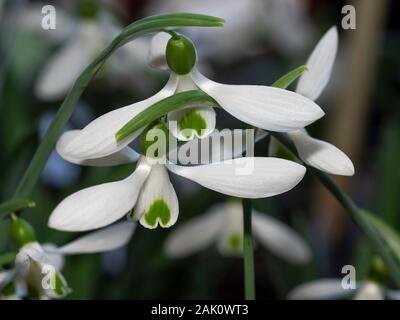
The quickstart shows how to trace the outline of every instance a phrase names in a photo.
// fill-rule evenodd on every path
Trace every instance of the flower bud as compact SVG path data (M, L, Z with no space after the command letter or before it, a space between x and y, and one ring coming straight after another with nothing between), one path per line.
M196 62L196 51L194 46L190 39L181 35L174 35L167 43L166 53L166 57L168 65L173 72L180 75L184 75L190 72L194 66Z
M378 283L382 283L386 281L388 278L389 273L387 268L383 261L380 257L375 256L372 260L368 271L368 279L374 281Z
M18 247L21 247L29 243L36 241L35 232L33 228L26 220L16 217L17 216L12 216L11 223L11 237Z

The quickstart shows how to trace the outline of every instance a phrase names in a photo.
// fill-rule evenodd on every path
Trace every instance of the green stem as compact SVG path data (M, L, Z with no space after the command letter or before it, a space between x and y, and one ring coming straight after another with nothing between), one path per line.
M244 267L244 275L245 297L246 300L255 300L255 289L254 266L253 246L252 229L252 205L250 199L242 199L243 213L243 220L244 230L243 245Z
M307 167L320 181L349 213L353 221L369 239L373 245L375 249L380 255L389 269L393 279L398 286L400 286L400 270L397 263L391 254L386 244L373 227L362 215L362 213L360 209L344 191L325 173L308 166ZM290 139L283 134L275 133L270 132L275 138L289 149L293 153L298 157L296 148Z

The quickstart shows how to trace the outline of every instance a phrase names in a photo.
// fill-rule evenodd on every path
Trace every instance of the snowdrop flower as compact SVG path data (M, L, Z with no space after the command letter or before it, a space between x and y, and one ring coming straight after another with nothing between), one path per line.
M219 250L221 254L229 256L242 255L243 246L243 211L240 202L231 202L220 204L212 206L204 215L198 216L174 229L167 239L164 248L166 255L173 258L180 258L197 252L206 248L211 244L216 242ZM266 248L278 256L292 263L301 264L308 262L311 256L309 248L302 238L293 230L279 221L266 215L253 210L252 221L255 240Z
M344 289L342 285L342 279L336 278L327 278L325 279L316 280L302 284L292 290L288 295L288 299L297 300L318 300L352 298L356 300L381 300L385 299L396 300L400 300L400 291L390 290L377 282L372 280L368 280L357 284L358 289Z
M170 79L162 90L152 97L125 107L114 110L94 120L78 133L64 146L63 153L68 157L80 159L91 159L103 157L119 151L125 147L140 134L141 129L119 142L115 138L116 132L129 120L153 104L178 92L196 89L200 89L215 99L223 109L240 120L261 129L283 132L292 131L303 127L322 117L324 113L319 106L309 99L299 94L282 89L265 86L247 85L231 85L221 84L208 79L195 68L196 58L196 51L190 40L183 36L175 34L169 41L166 50L166 58L171 72ZM171 133L180 139L185 141L197 137L204 137L211 133L215 126L215 111L209 106L203 105L201 106L193 106L169 113L168 117Z
M186 178L214 191L233 196L248 198L260 198L273 196L290 190L302 179L305 173L305 168L297 163L277 158L248 157L231 159L226 160L226 155L213 154L211 158L217 161L202 165L184 166L178 165L171 162L163 163L153 156L147 156L147 151L143 150L145 155L141 156L134 172L123 180L102 184L84 189L73 194L62 201L54 210L49 219L49 226L56 229L71 231L80 231L103 227L119 219L132 210L129 217L140 222L145 228L169 227L175 223L178 217L179 209L177 196L168 176L168 171ZM163 129L164 124L157 124L145 132L142 142L150 140L146 136ZM64 144L68 143L68 135L73 135L73 132L64 136L58 143L57 149L63 157ZM116 163L114 157L121 157L118 152L105 158L92 160L92 162L105 161L109 164ZM243 167L252 168L245 174L236 174ZM195 144L198 140L192 140L178 149L187 148L187 144ZM223 149L218 143L212 152ZM215 142L214 136L210 135L207 139ZM141 143L148 148L152 145Z
M350 176L354 174L354 167L352 162L346 154L330 143L310 137L305 129L299 129L288 133L295 145L300 157L305 163L322 171L332 174ZM316 100L319 97L329 80L335 59L338 45L338 35L336 27L332 27L318 43L308 60L306 64L309 70L301 76L297 85L296 92L312 100Z
M400 300L400 291L388 289L385 284L388 278L388 271L382 260L375 256L371 261L366 280L355 283L353 288L348 289L348 279L329 278L311 281L300 285L292 290L288 295L288 299L331 299L350 298L357 300L381 300L385 299L396 300Z
M18 228L28 230L28 232L23 233L22 240L18 242L21 247L16 257L14 268L6 271L0 272L0 298L20 298L29 297L45 299L52 298L61 298L67 295L70 291L66 281L61 273L64 262L64 256L67 255L102 252L112 250L125 245L131 237L135 228L135 224L129 222L119 223L104 229L89 234L75 240L61 247L57 247L52 244L39 244L35 239L34 233L22 220L17 218ZM21 223L24 224L21 228Z

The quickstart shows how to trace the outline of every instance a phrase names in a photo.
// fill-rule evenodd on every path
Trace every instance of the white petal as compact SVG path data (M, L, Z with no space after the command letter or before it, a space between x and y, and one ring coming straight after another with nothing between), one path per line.
M60 98L66 94L85 67L90 63L91 55L90 47L85 44L79 37L75 37L70 42L60 49L60 51L53 57L52 57L39 76L38 82L35 88L35 94L40 98L46 100L51 100Z
M209 136L200 139L196 138L185 143L178 148L178 155L187 154L187 152L192 152L198 156L196 157L190 157L188 164L206 164L235 158L242 155L247 149L248 145L252 146L257 142L266 137L269 134L262 130L256 130L255 135L250 131L251 129L246 130L236 129L234 130L224 129L220 131L216 129ZM173 159L170 157L171 162L177 162L179 159Z
M291 189L300 182L305 173L305 167L293 162L277 158L249 157L245 157L204 165L188 167L172 164L168 164L168 168L176 174L187 178L198 183L206 188L229 195L246 198L260 198L272 196L285 192Z
M148 58L148 64L152 67L164 70L169 70L169 68L166 59L166 50L167 44L172 35L165 32L158 32L152 39L150 45L149 53Z
M181 258L197 252L205 248L215 241L221 229L224 222L224 216L225 204L218 204L213 206L204 214L197 216L189 221L174 228L166 240L164 247L164 251L166 255L172 258Z
M43 264L48 264L50 263L48 257L40 244L36 242L31 243L27 244L21 248L19 253L21 253L25 254L31 259L37 262L39 262Z
M277 255L292 263L299 264L307 263L311 257L311 252L306 242L292 229L278 220L261 213L253 211L252 222L255 238L263 245Z
M140 154L139 154L129 147L127 146L120 150L107 156L101 158L91 159L74 158L65 152L65 148L69 143L72 140L80 134L80 130L72 130L66 132L61 136L56 145L56 149L60 156L69 162L74 163L79 165L92 166L112 166L129 163L136 162L140 158Z
M182 141L190 141L195 137L200 138L204 138L208 136L215 128L216 122L216 115L213 107L205 106L200 106L198 107L192 107L184 109L173 111L169 113L167 118L168 124L169 129L173 136L177 138ZM190 121L186 123L186 124L193 123L192 121L197 124L197 128L185 126L185 120L186 121Z
M355 297L354 296L354 300L384 300L384 289L381 284L380 286L378 283L371 281L366 281L358 291Z
M142 225L147 228L152 229L156 228L158 224L163 228L167 228L175 224L179 213L179 209L178 200L174 189L169 179L166 167L162 164L154 164L150 173L142 189L133 213L130 217L134 220L139 220Z
M332 27L321 39L313 51L306 64L309 70L300 77L296 90L296 92L305 96L312 100L316 100L318 98L328 82L333 68L338 46L338 33L336 27Z
M330 278L316 280L309 282L303 283L292 290L288 295L288 299L295 300L315 300L336 299L351 296L355 291L351 289L344 289L342 286L342 279Z
M297 130L288 134L293 141L296 147L300 157L305 163L322 171L332 174L350 176L354 174L354 166L351 160L347 156L346 154L333 145L324 141L312 138L308 134L305 130Z
M49 243L45 243L47 244L42 244L42 247L46 254L50 264L60 271L63 268L65 260L63 256L59 251L58 253L58 247L53 244Z
M93 121L80 131L80 133L65 145L63 154L68 157L86 159L91 159L104 157L116 152L124 148L141 133L143 129L138 130L129 137L118 143L115 138L115 134L130 120L139 113L155 103L173 94L177 85L177 78L173 73L168 82L164 88L155 95L143 101L138 102L128 106L114 110L98 118Z
M125 245L130 239L134 231L136 225L134 223L125 221L116 224L88 234L77 239L59 248L58 251L63 254L71 254L92 253L103 252L113 250Z
M144 158L139 162L135 171L126 179L119 181L102 184L84 189L71 195L62 201L53 211L49 219L48 225L55 229L70 231L84 231L99 228L110 224L117 220L130 211L135 204L141 188L149 173L151 168Z
M244 85L227 85L217 83L206 78L196 70L192 72L192 78L198 87L216 100L221 106L225 110L240 120L259 128L267 130L282 132L292 131L306 126L322 117L324 113L321 108L309 99L293 92L287 90L266 86Z

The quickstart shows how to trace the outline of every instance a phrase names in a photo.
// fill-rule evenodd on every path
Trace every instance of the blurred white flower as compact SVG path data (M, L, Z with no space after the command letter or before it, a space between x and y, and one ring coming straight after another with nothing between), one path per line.
M288 295L288 299L297 300L315 300L336 299L340 299L352 297L356 300L381 300L385 299L399 300L400 296L400 291L390 290L377 282L372 280L368 280L357 283L357 289L344 289L342 285L342 279L336 278L326 278L304 283L293 289Z
M212 59L221 64L227 64L239 59L253 51L257 44L265 39L271 42L283 55L292 56L307 47L314 35L314 28L307 14L305 1L289 0L215 0L172 0L166 1L160 0L148 1L146 14L155 14L173 12L193 12L221 17L228 21L223 28L214 29L202 28L187 28L187 35L198 44L198 49L202 59Z
M66 94L80 74L90 63L111 41L123 28L105 11L100 11L95 18L90 19L70 18L69 23L74 25L64 44L54 56L50 58L46 65L41 72L35 87L35 92L38 97L45 100L59 99ZM145 39L139 39L118 49L114 55L113 54L102 73L114 78L120 77L124 75L135 74L136 79L144 76L143 71L145 70L146 62L145 57L148 50L148 41Z
M240 202L231 202L220 204L212 206L205 214L198 216L179 226L173 230L166 240L164 248L166 255L172 258L181 258L197 252L203 250L211 244L216 242L219 251L224 255L231 256L242 255L243 247L243 211ZM310 259L311 255L309 247L299 235L293 230L279 221L262 213L253 210L252 219L253 232L255 240L276 255L292 263L297 264L307 263Z
M122 180L90 187L77 192L64 199L54 210L49 219L49 226L56 229L71 231L89 230L105 226L119 219L132 210L129 218L140 221L145 228L169 227L175 223L178 217L179 209L177 196L169 178L167 170L193 181L209 189L232 196L248 198L260 198L273 196L287 191L294 187L303 178L306 168L293 162L275 158L264 158L244 157L226 161L225 155L219 154L221 147L218 143L213 152L217 152L211 158L217 160L209 164L189 166L182 166L169 162L165 165L160 163L157 159L141 156L134 172L128 177ZM102 165L107 158L107 164L118 163L112 159L121 156L121 152L132 149L126 147L120 151L104 158L90 160L94 166L99 161ZM64 155L65 146L68 142L68 137L75 132L69 132L62 137L57 145L57 149L61 156L68 160ZM249 167L253 168L246 174L240 175L236 174L238 168ZM192 140L180 148L184 148L191 144L196 147L197 140ZM215 139L213 135L206 138L215 143Z
M64 255L94 253L107 251L115 249L124 245L130 240L135 228L135 224L128 222L123 222L95 232L88 234L61 247L57 247L51 244L45 244L41 245L36 242L32 242L25 245L19 250L15 260L15 265L13 269L0 272L0 298L24 298L31 294L38 295L34 298L48 299L49 298L61 298L67 295L70 291L66 281L60 272L64 264ZM46 276L54 278L54 285L45 286Z

